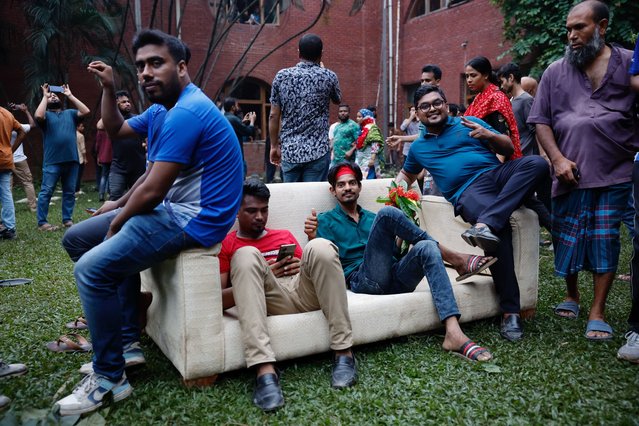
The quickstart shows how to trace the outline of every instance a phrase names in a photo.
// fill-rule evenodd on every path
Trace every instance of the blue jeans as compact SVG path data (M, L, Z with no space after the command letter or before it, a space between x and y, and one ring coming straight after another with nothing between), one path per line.
M104 199L105 194L110 192L109 189L109 181L110 169L111 163L99 164L101 172L101 177L99 182L98 191L100 200Z
M282 177L284 182L322 182L327 180L327 178L330 162L330 150L328 153L316 160L305 163L291 163L284 161L281 162Z
M74 273L85 316L88 322L93 345L94 356L93 365L95 372L113 381L120 380L124 370L122 323L123 313L120 288L129 277L142 271L165 259L176 255L183 250L200 245L187 234L171 219L164 206L160 205L148 214L138 215L129 219L117 234L94 247L79 258L74 269ZM89 227L108 219L98 216L87 220L85 226ZM111 216L117 214L112 211Z
M12 195L11 184L11 177L12 173L11 170L0 170L0 204L2 205L0 213L1 221L5 228L12 230L16 229L15 209Z
M63 236L62 244L72 261L76 262L87 252L103 242L111 222L119 210L94 217L72 226ZM122 338L123 346L140 340L138 298L140 291L140 275L136 273L123 279L118 288L118 295L122 309Z
M631 261L631 309L628 320L630 330L639 333L639 232L632 233L633 253ZM633 199L637 199L639 196L639 162L635 161L633 168ZM634 229L639 230L639 203L634 203Z
M37 214L38 226L42 225L48 222L48 216L49 204L56 185L59 179L61 180L63 193L62 198L62 222L72 221L73 212L75 204L75 190L79 165L79 162L65 162L63 163L44 165L41 187L41 190L38 196L37 207Z
M413 292L425 275L429 283L434 303L441 321L453 316L460 316L450 281L445 269L438 243L406 217L402 211L394 207L384 207L378 213L372 225L362 264L349 278L351 290L356 293L377 294L396 294ZM396 251L396 236L414 245L405 256L398 260L393 257Z

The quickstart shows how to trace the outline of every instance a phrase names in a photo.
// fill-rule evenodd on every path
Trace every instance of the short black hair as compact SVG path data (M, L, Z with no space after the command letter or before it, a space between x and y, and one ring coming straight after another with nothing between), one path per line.
M182 41L176 37L165 33L156 29L147 29L139 31L134 37L132 48L134 56L139 49L147 45L167 46L170 54L176 63L183 61L188 65L191 55L189 47Z
M115 94L115 98L117 99L125 96L130 99L131 97L128 91L126 90L117 90Z
M436 80L441 80L442 76L442 72L440 67L434 64L426 64L422 69L422 73L428 73L432 72Z
M355 173L355 177L357 181L360 186L363 178L362 172L359 166L355 162L344 160L337 163L330 168L328 172L328 181L331 187L335 188L337 179L337 173L341 167L346 166L351 168Z
M508 79L509 75L513 75L514 79L517 84L520 84L522 75L521 71L518 65L514 63L509 63L504 65L498 70L497 75L498 78L504 78Z
M577 7L587 2L593 14L593 18L594 22L598 24L601 20L605 19L609 20L610 14L609 8L604 2L596 0L587 0L576 4L570 9L569 14Z
M459 105L452 103L448 104L450 115L454 117L459 116L459 109L460 111Z
M347 108L350 112L350 106L348 104L344 103L343 103L339 105L339 108Z
M236 105L237 101L237 99L232 97L228 97L224 99L223 106L225 112L227 112L231 111L231 108Z
M323 45L322 41L320 37L314 34L309 33L304 35L300 40L298 45L300 56L304 59L315 61L321 58L322 55Z
M245 180L243 186L243 201L245 196L252 196L259 199L267 201L270 199L270 191L266 185L259 179L254 177L250 177Z
M419 87L416 91L414 95L414 106L417 107L420 99L427 94L433 92L437 92L442 98L447 103L447 99L442 89L434 85L427 84Z

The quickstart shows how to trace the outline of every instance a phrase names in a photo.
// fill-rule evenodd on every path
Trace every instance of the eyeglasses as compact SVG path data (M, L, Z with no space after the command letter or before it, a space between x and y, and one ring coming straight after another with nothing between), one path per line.
M422 112L426 112L430 111L431 107L438 109L442 107L445 103L442 99L438 99L431 103L425 102L419 105L418 106L418 110L419 108Z

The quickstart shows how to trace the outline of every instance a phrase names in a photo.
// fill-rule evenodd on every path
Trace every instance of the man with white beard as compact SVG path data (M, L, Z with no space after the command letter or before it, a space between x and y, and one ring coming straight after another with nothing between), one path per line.
M632 58L632 52L617 46L606 44L604 39L609 20L609 8L601 1L589 0L577 4L570 10L566 22L568 43L564 57L550 65L544 74L527 121L536 125L537 138L550 159L553 171L552 202L553 221L552 225L555 251L555 273L566 279L567 293L565 300L555 307L555 314L567 318L577 318L579 311L578 271L587 270L593 272L594 296L588 318L585 337L590 340L610 340L613 336L613 330L605 320L604 314L606 299L617 269L620 247L619 228L632 188L633 157L639 146L639 124L633 110L635 94L630 91L630 78L628 71Z

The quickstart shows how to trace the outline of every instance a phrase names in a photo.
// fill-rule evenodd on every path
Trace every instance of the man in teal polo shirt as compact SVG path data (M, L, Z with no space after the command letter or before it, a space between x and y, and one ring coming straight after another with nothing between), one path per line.
M445 95L439 87L426 85L417 89L414 99L420 121L424 126L418 139L412 145L403 167L396 179L411 184L424 167L430 172L443 195L455 207L455 213L474 226L462 234L465 241L481 248L489 255L499 258L491 270L503 315L500 333L507 340L514 341L523 338L523 328L520 316L520 297L518 284L514 269L512 235L509 219L514 210L520 207L549 172L547 163L540 157L533 155L501 163L494 154L510 156L514 148L509 137L501 134L480 119L473 117L449 117Z
M460 328L458 319L460 315L443 261L450 263L460 274L462 279L481 272L495 262L495 258L461 254L441 246L403 214L402 210L392 207L383 207L377 215L362 208L357 203L361 189L362 173L359 167L354 163L343 161L332 167L328 174L329 188L339 204L332 210L318 215L313 212L305 221L305 232L310 240L319 237L332 241L339 249L339 254L347 284L353 292L371 294L393 294L413 292L423 277L427 278L439 317L447 330L442 347L446 350L458 353L472 361L489 361L492 357L491 353L468 338ZM400 259L396 258L396 237L413 244L413 248Z

